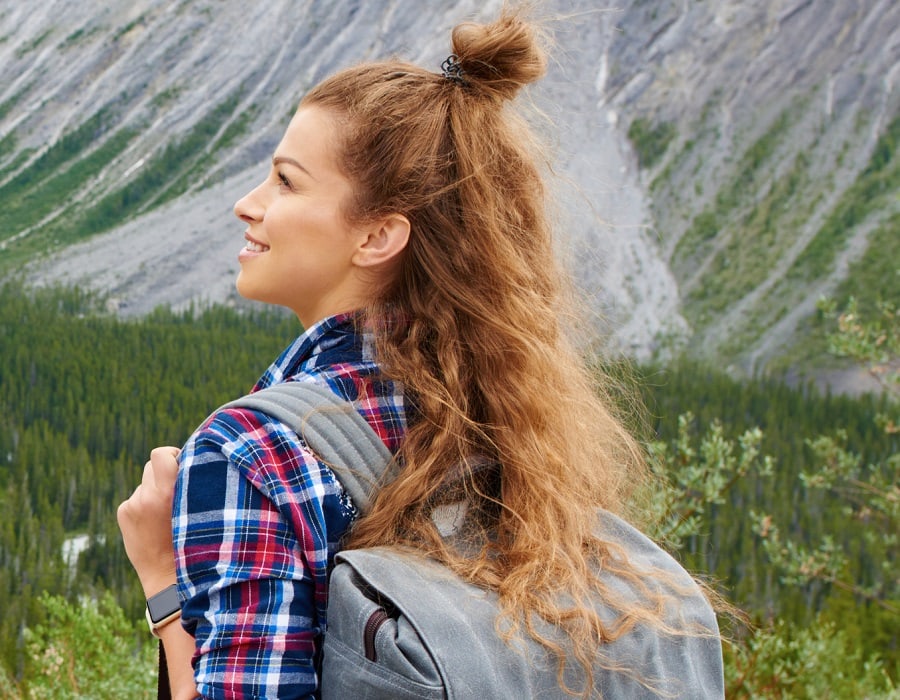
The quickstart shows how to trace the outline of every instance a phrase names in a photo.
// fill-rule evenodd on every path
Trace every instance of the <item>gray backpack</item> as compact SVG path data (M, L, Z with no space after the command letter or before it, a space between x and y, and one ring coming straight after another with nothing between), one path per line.
M496 595L465 582L441 564L396 546L343 551L337 555L329 586L328 621L321 676L322 699L395 699L572 698L559 686L555 659L528 636L508 646L494 631L498 611ZM724 689L721 647L715 615L697 585L672 557L626 522L608 512L600 511L598 525L605 539L617 542L638 569L660 572L686 591L668 622L677 629L706 630L705 634L668 635L640 623L627 634L604 647L595 671L594 697L608 698L724 698ZM392 456L358 411L327 388L306 382L288 382L248 395L226 406L252 408L277 419L295 431L318 456L330 465L361 513L368 508L372 485L379 482ZM603 581L624 596L639 596L630 584L601 570ZM573 665L564 676L572 687L581 689L579 670ZM598 599L597 611L610 620L612 613ZM444 535L448 523L436 523ZM547 626L542 631L552 635L555 631Z

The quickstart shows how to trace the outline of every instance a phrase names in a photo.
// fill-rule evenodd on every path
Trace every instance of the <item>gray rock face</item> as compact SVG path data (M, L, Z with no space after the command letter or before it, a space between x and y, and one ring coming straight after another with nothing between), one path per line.
M2 122L3 132L16 131L19 147L43 149L109 103L120 105L124 125L138 125L141 136L107 166L101 177L81 188L78 197L97 198L136 174L165 144L182 136L228 94L240 94L238 114L253 111L252 125L239 141L210 155L206 179L217 183L189 193L100 235L56 253L38 265L33 279L84 282L111 291L125 313L144 313L159 304L183 305L197 300L222 301L231 294L243 228L230 212L234 201L264 175L267 161L300 95L323 76L354 62L396 54L437 70L449 50L449 30L462 19L494 16L501 3L462 2L427 6L412 1L361 2L198 2L164 3L142 1L95 4L51 2L35 8L11 7L0 18L0 34L10 38L0 46L0 62L13 67L14 80L3 88L0 101L26 93ZM557 181L561 256L573 261L573 275L593 300L588 312L610 318L625 346L646 353L656 333L681 330L676 287L647 231L647 207L625 139L603 108L603 73L611 24L608 16L583 3L558 3L574 18L558 22L558 49L548 78L532 92L533 99L553 120L552 126L539 123L557 156L561 176ZM47 32L51 33L29 52L22 51ZM23 232L5 231L4 238Z
M683 310L692 327L690 343L695 353L717 353L753 372L763 367L796 341L798 327L814 313L817 298L841 293L841 284L868 250L870 235L899 209L897 189L861 201L866 213L862 220L828 229L826 225L856 193L851 189L864 175L878 140L900 114L900 4L883 0L820 2L809 0L751 2L720 0L713 2L632 2L621 15L608 49L616 65L606 82L609 107L635 118L673 125L676 135L660 162L642 174L663 259L676 278ZM812 245L830 250L824 264L810 265ZM700 215L712 230L698 235ZM886 252L900 265L897 248ZM826 233L839 240L825 244Z
M791 322L757 313L815 231L816 207L808 222L786 231L782 269L770 264L755 285L731 296L715 311L692 312L696 290L706 285L731 234L725 225L711 242L685 253L683 240L697 214L713 204L722 185L733 180L745 150L794 104L792 115L772 162L772 178L803 149L833 174L821 201L826 208L858 176L886 122L896 114L900 10L888 0L828 2L769 0L762 2L624 2L619 10L602 10L592 2L555 0L544 5L555 41L550 73L529 95L549 119L534 122L553 147L559 176L551 181L558 206L559 250L589 302L588 311L612 330L615 345L640 358L655 352L662 338L716 348L754 323L757 330L747 351L769 358L792 333ZM30 269L33 281L84 282L110 291L124 314L143 313L160 304L224 301L231 297L243 227L231 214L232 203L264 176L267 161L301 95L325 75L357 61L397 55L437 70L449 50L449 30L461 20L494 17L501 2L418 3L411 0L274 0L264 3L141 0L75 3L52 0L36 5L8 1L0 6L0 187L39 162L42 153L104 108L114 115L116 129L136 129L133 139L37 222L23 228L0 228L0 256L44 228L133 182L171 144L185 138L227 98L237 102L217 124L179 197L151 196L130 219L104 233L36 260ZM658 164L641 172L625 132L637 117L674 125L676 135ZM798 308L841 279L837 274L798 295ZM846 142L850 154L835 168L833 154ZM94 149L112 137L112 129L98 135ZM212 148L235 129L240 136ZM763 198L764 188L757 184L751 196Z

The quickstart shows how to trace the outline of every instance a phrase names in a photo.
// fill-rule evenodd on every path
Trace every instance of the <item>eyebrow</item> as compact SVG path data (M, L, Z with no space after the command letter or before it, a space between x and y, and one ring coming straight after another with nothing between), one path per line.
M272 162L274 167L280 164L287 164L296 167L305 173L314 180L317 180L309 171L309 170L302 165L296 160L292 158L284 156L274 156Z

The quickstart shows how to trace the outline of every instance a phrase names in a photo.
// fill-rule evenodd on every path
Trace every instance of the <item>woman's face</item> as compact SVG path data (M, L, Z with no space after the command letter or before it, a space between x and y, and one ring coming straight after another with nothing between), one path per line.
M316 106L303 106L297 111L275 152L269 174L263 182L234 205L235 214L248 225L245 234L246 244L239 254L240 270L236 289L246 298L285 306L293 310L305 328L332 314L359 308L365 301L363 285L354 256L366 231L349 223L342 212L342 204L348 202L353 192L353 185L340 171L337 164L337 121L330 112Z

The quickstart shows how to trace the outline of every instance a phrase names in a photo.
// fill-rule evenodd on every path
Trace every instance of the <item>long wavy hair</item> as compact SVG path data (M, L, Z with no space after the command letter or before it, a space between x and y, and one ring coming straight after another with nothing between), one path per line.
M347 69L325 80L305 96L302 104L326 108L340 121L340 166L355 185L355 198L345 205L349 220L370 220L392 212L404 213L412 224L408 246L388 287L381 288L362 317L376 332L376 355L386 375L401 381L415 412L399 455L403 467L397 479L380 490L370 513L354 525L348 547L406 544L445 562L468 580L499 593L503 634L511 636L525 630L558 654L561 680L564 657L572 653L587 673L585 693L592 687L591 669L598 646L628 631L636 622L661 620L658 598L643 606L622 602L619 621L604 624L587 602L591 594L610 594L593 574L597 559L639 584L637 575L611 544L595 534L597 507L627 516L628 494L647 477L641 447L618 418L595 367L590 370L565 331L572 318L567 280L555 258L552 233L546 210L542 151L512 102L523 87L543 76L547 62L538 29L508 7L494 23L458 25L451 35L457 70L444 75L398 61L369 63ZM434 506L463 494L489 534L473 540L477 546L450 546L431 520ZM534 623L539 617L561 626L568 634L568 650L542 637ZM485 472L477 455L500 466Z

